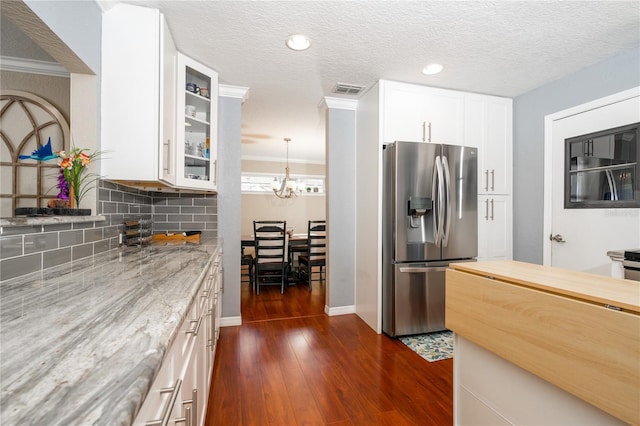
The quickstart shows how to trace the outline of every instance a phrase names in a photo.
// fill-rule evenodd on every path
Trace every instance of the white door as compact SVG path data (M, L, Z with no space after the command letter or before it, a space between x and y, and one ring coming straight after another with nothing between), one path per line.
M631 249L640 248L640 209L624 208L590 208L564 209L564 173L565 139L629 124L640 121L640 104L637 89L622 93L549 116L545 119L545 164L550 165L550 173L545 171L545 237L544 264L574 270L584 271L604 275L610 275L610 260L605 253L610 250Z

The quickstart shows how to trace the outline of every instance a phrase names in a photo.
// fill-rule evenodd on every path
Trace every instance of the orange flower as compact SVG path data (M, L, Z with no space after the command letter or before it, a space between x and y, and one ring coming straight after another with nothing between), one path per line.
M60 167L64 169L72 169L73 165L72 159L68 157L62 160L60 164Z
M83 166L87 166L91 164L91 160L89 156L83 152L81 152L79 156Z

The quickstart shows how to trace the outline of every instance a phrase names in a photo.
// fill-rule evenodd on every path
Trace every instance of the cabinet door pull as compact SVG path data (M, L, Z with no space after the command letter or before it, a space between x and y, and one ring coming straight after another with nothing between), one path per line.
M212 349L214 345L213 341L215 326L215 322L214 313L213 309L209 309L206 315L210 317L209 328L209 336L207 336L207 342L206 346Z
M197 401L197 389L193 389L192 392L192 401L193 399L192 408L192 425L197 426L198 425L197 416L198 418Z
M176 423L179 422L185 422L187 426L192 425L197 425L197 389L192 389L192 398L189 400L185 400L181 403L186 406L185 408L185 416L180 419L176 419Z
M168 174L170 174L170 148L171 140L167 138L167 141L163 144L165 148L165 152L164 159L166 166L162 169Z
M187 330L186 329L185 334L193 334L193 336L197 336L199 329L201 325L202 320L202 316L200 316L198 320L193 320L189 321L192 323L196 323L195 327L192 329Z
M494 191L495 191L495 171L493 168L491 171L491 190Z
M484 186L485 191L488 191L489 189L489 180L488 176L489 172L487 168L485 171L485 188Z
M191 407L187 406L186 408L185 406L185 413L184 417L174 419L174 423L176 424L181 423L185 423L185 426L191 426L191 418L192 416L191 411Z
M489 220L489 201L487 198L485 201L485 220Z
M430 122L428 126L429 130L428 137L428 142L431 142L432 136L432 123Z
M494 218L494 199L491 199L490 204L491 202L491 219L493 222Z
M172 409L178 397L180 388L182 384L182 379L177 379L174 386L169 388L164 388L160 389L160 393L170 393L169 401L168 402L163 409L162 418L157 420L153 420L145 423L146 426L167 426L171 415Z
M427 122L423 121L422 126L422 142L425 142L426 140L426 123Z

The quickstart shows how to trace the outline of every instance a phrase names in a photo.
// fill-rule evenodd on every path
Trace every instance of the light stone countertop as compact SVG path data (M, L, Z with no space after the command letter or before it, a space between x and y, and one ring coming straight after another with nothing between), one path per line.
M213 255L220 247L220 241L214 240L199 245L125 247L41 272L2 282L0 289L0 425L130 425L145 397L164 356L204 277Z
M624 260L624 254L625 250L609 250L611 251L607 251L607 256L611 258L611 260L617 261L621 261Z

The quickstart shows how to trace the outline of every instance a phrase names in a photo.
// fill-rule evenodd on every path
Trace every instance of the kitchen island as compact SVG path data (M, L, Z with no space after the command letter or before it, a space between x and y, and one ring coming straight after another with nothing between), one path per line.
M452 264L447 272L446 289L446 326L455 332L454 379L454 424L546 424L640 424L640 282L611 278L512 261Z
M221 241L213 240L197 245L124 247L36 273L2 282L0 289L0 342L1 348L0 371L0 423L4 425L131 425L138 412L162 363L163 359L210 269L214 257L221 249Z

